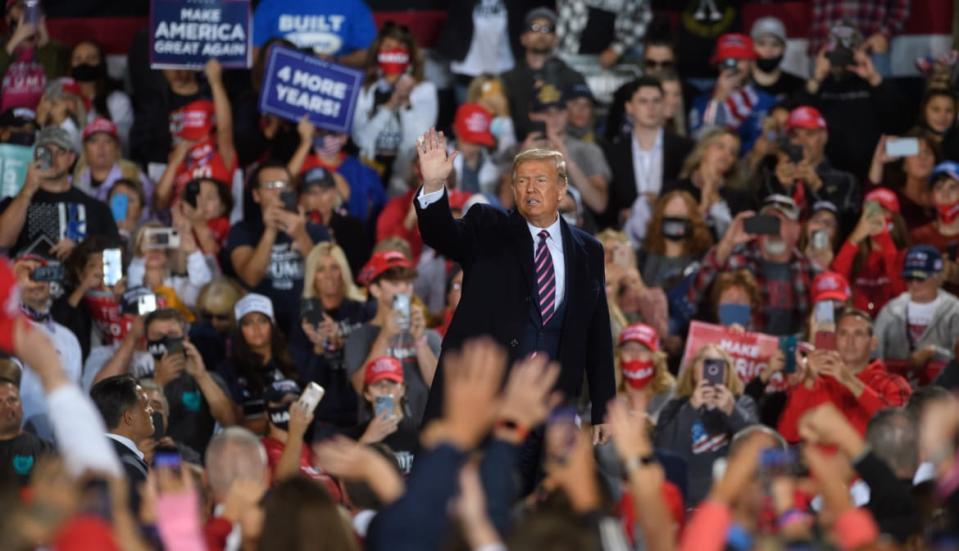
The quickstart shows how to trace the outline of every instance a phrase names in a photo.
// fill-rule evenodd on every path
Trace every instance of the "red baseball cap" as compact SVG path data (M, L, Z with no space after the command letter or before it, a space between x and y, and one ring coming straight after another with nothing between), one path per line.
M366 366L364 376L364 386L370 386L382 380L390 380L399 383L404 383L404 374L401 362L396 358L389 356L381 356L370 361Z
M456 210L463 211L467 201L472 195L471 193L460 190L448 190L448 201L452 210Z
M467 103L460 106L456 113L453 126L459 141L491 147L495 146L495 140L490 130L493 116L481 105L474 103Z
M828 300L843 302L849 301L851 294L851 289L845 277L835 272L827 271L819 274L814 278L812 286L812 295L813 303Z
M215 108L213 102L207 99L200 99L189 103L170 114L170 128L173 135L189 141L200 141L211 133L214 127L214 118Z
M889 212L898 213L900 212L900 204L897 197L894 192L887 188L880 187L873 190L864 196L864 202L876 202Z
M391 269L396 268L413 269L413 263L404 255L397 251L381 251L374 254L367 263L361 270L358 277L359 282L364 285L368 285L374 282L385 272Z
M652 327L642 323L635 323L623 329L620 334L619 339L619 346L627 342L637 342L645 346L652 351L658 351L658 332Z
M752 39L747 35L739 33L728 33L720 36L717 40L715 50L710 62L714 64L727 59L748 60L753 60L757 59Z
M103 117L97 117L87 125L83 130L82 137L85 142L88 138L97 133L105 133L117 140L119 139L116 125L111 121Z
M800 106L790 112L786 125L786 130L790 131L796 128L813 129L827 129L827 123L821 114L816 108L809 106Z

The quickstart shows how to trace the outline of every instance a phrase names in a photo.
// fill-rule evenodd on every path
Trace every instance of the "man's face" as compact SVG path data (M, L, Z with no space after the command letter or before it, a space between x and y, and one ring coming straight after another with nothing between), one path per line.
M839 319L836 332L836 343L839 356L848 367L859 366L868 363L871 351L875 348L875 340L872 334L870 323L858 316L847 315Z
M41 176L48 180L61 180L66 178L76 159L76 154L70 151L53 144L44 145L51 151L52 157L51 169L44 171L41 170Z
M168 426L168 422L169 410L168 403L161 389L143 389L147 396L148 403L152 411L151 414L158 413L162 416L164 426Z
M650 86L645 86L638 89L630 100L625 106L627 112L631 117L637 127L647 129L658 128L663 124L664 116L664 105L662 92L657 88Z
M148 395L140 386L137 386L138 401L135 406L125 414L129 419L130 424L129 428L135 443L150 437L155 431L154 425L151 417L153 412Z
M955 204L959 199L959 181L952 178L941 178L933 185L933 190L932 197L934 205L939 206L947 206Z
M667 69L672 69L675 65L675 56L672 48L662 45L650 45L645 49L643 57L643 64L645 69L645 73L654 76Z
M545 123L547 134L559 134L563 133L567 124L568 118L566 109L559 107L551 107L543 111L535 113L530 113L529 118L533 121L539 121Z
M399 294L412 295L413 289L413 285L412 280L406 279L393 280L382 278L370 285L371 292L377 300L377 303L382 307L391 311L394 297Z
M0 383L0 434L10 434L19 433L23 417L23 411L18 388L12 384L8 383Z
M937 297L940 286L941 278L935 275L925 279L907 279L907 286L910 297L914 302L923 303L927 303L933 301Z
M779 39L772 35L761 35L754 43L754 49L758 57L764 59L772 59L783 55L784 49L784 45Z
M292 190L289 174L284 169L280 168L270 167L260 171L257 181L257 186L253 191L253 197L255 202L260 204L261 208L266 209L275 206L281 206L282 201L280 197L281 193L286 190Z
M50 299L50 282L38 282L31 280L30 276L35 269L41 266L41 263L35 260L20 260L15 265L15 272L20 290L21 302L32 309L39 312L45 312L49 309Z
M588 128L592 125L593 119L593 103L587 98L580 98L572 99L566 103L568 122L569 125L576 128Z
M545 18L535 18L520 37L521 43L528 52L541 55L547 55L551 53L555 47L557 38L555 32L555 28L551 22Z
M822 159L823 154L828 138L828 132L824 129L815 129L795 128L790 132L792 144L802 146L805 159Z
M99 132L89 137L84 143L84 152L88 163L92 168L105 169L110 167L117 161L119 150L116 141L109 135L103 132Z
M160 319L152 322L145 330L147 339L152 341L159 340L165 337L172 338L184 338L184 333L182 325L176 320L172 319Z
M546 227L554 222L557 216L559 203L566 193L566 183L560 180L555 164L551 159L544 160L532 160L521 163L516 169L515 177L513 183L514 201L518 212L527 220L542 227Z

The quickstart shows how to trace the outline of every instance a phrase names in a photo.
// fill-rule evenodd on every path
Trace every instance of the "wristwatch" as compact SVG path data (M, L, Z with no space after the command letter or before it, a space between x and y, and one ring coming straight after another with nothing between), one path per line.
M624 462L624 467L627 474L630 474L637 469L641 467L646 467L658 464L657 457L652 453L649 454L630 458Z

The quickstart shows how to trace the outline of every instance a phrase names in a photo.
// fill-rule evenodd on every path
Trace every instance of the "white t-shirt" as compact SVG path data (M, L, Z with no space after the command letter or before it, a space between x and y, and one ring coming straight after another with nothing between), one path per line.
M485 73L500 74L513 68L514 60L510 45L508 30L508 16L503 0L482 0L476 4L473 13L474 30L469 50L463 61L455 61L451 63L451 69L454 73L475 76Z
M935 311L938 306L940 300L939 296L934 300L927 303L917 303L910 300L906 309L908 330L912 335L913 342L917 342L922 336L929 325L933 322Z
M40 379L32 369L23 369L20 392L23 409L24 426L41 438L53 442L54 438L53 428L49 419L47 402ZM44 323L31 322L33 326L41 331L51 340L61 359L64 372L71 382L79 384L81 379L82 353L77 337L68 329L62 325L52 321L48 324Z

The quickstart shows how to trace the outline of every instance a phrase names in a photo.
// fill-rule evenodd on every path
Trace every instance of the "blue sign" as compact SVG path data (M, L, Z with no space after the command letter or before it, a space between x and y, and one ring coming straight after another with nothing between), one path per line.
M224 68L249 68L252 60L250 0L151 0L150 23L150 59L152 68L202 68L209 59L216 57Z
M260 113L273 114L292 121L297 121L305 114L316 127L347 134L351 126L362 77L362 72L327 62L297 51L280 47L272 47L261 92Z

